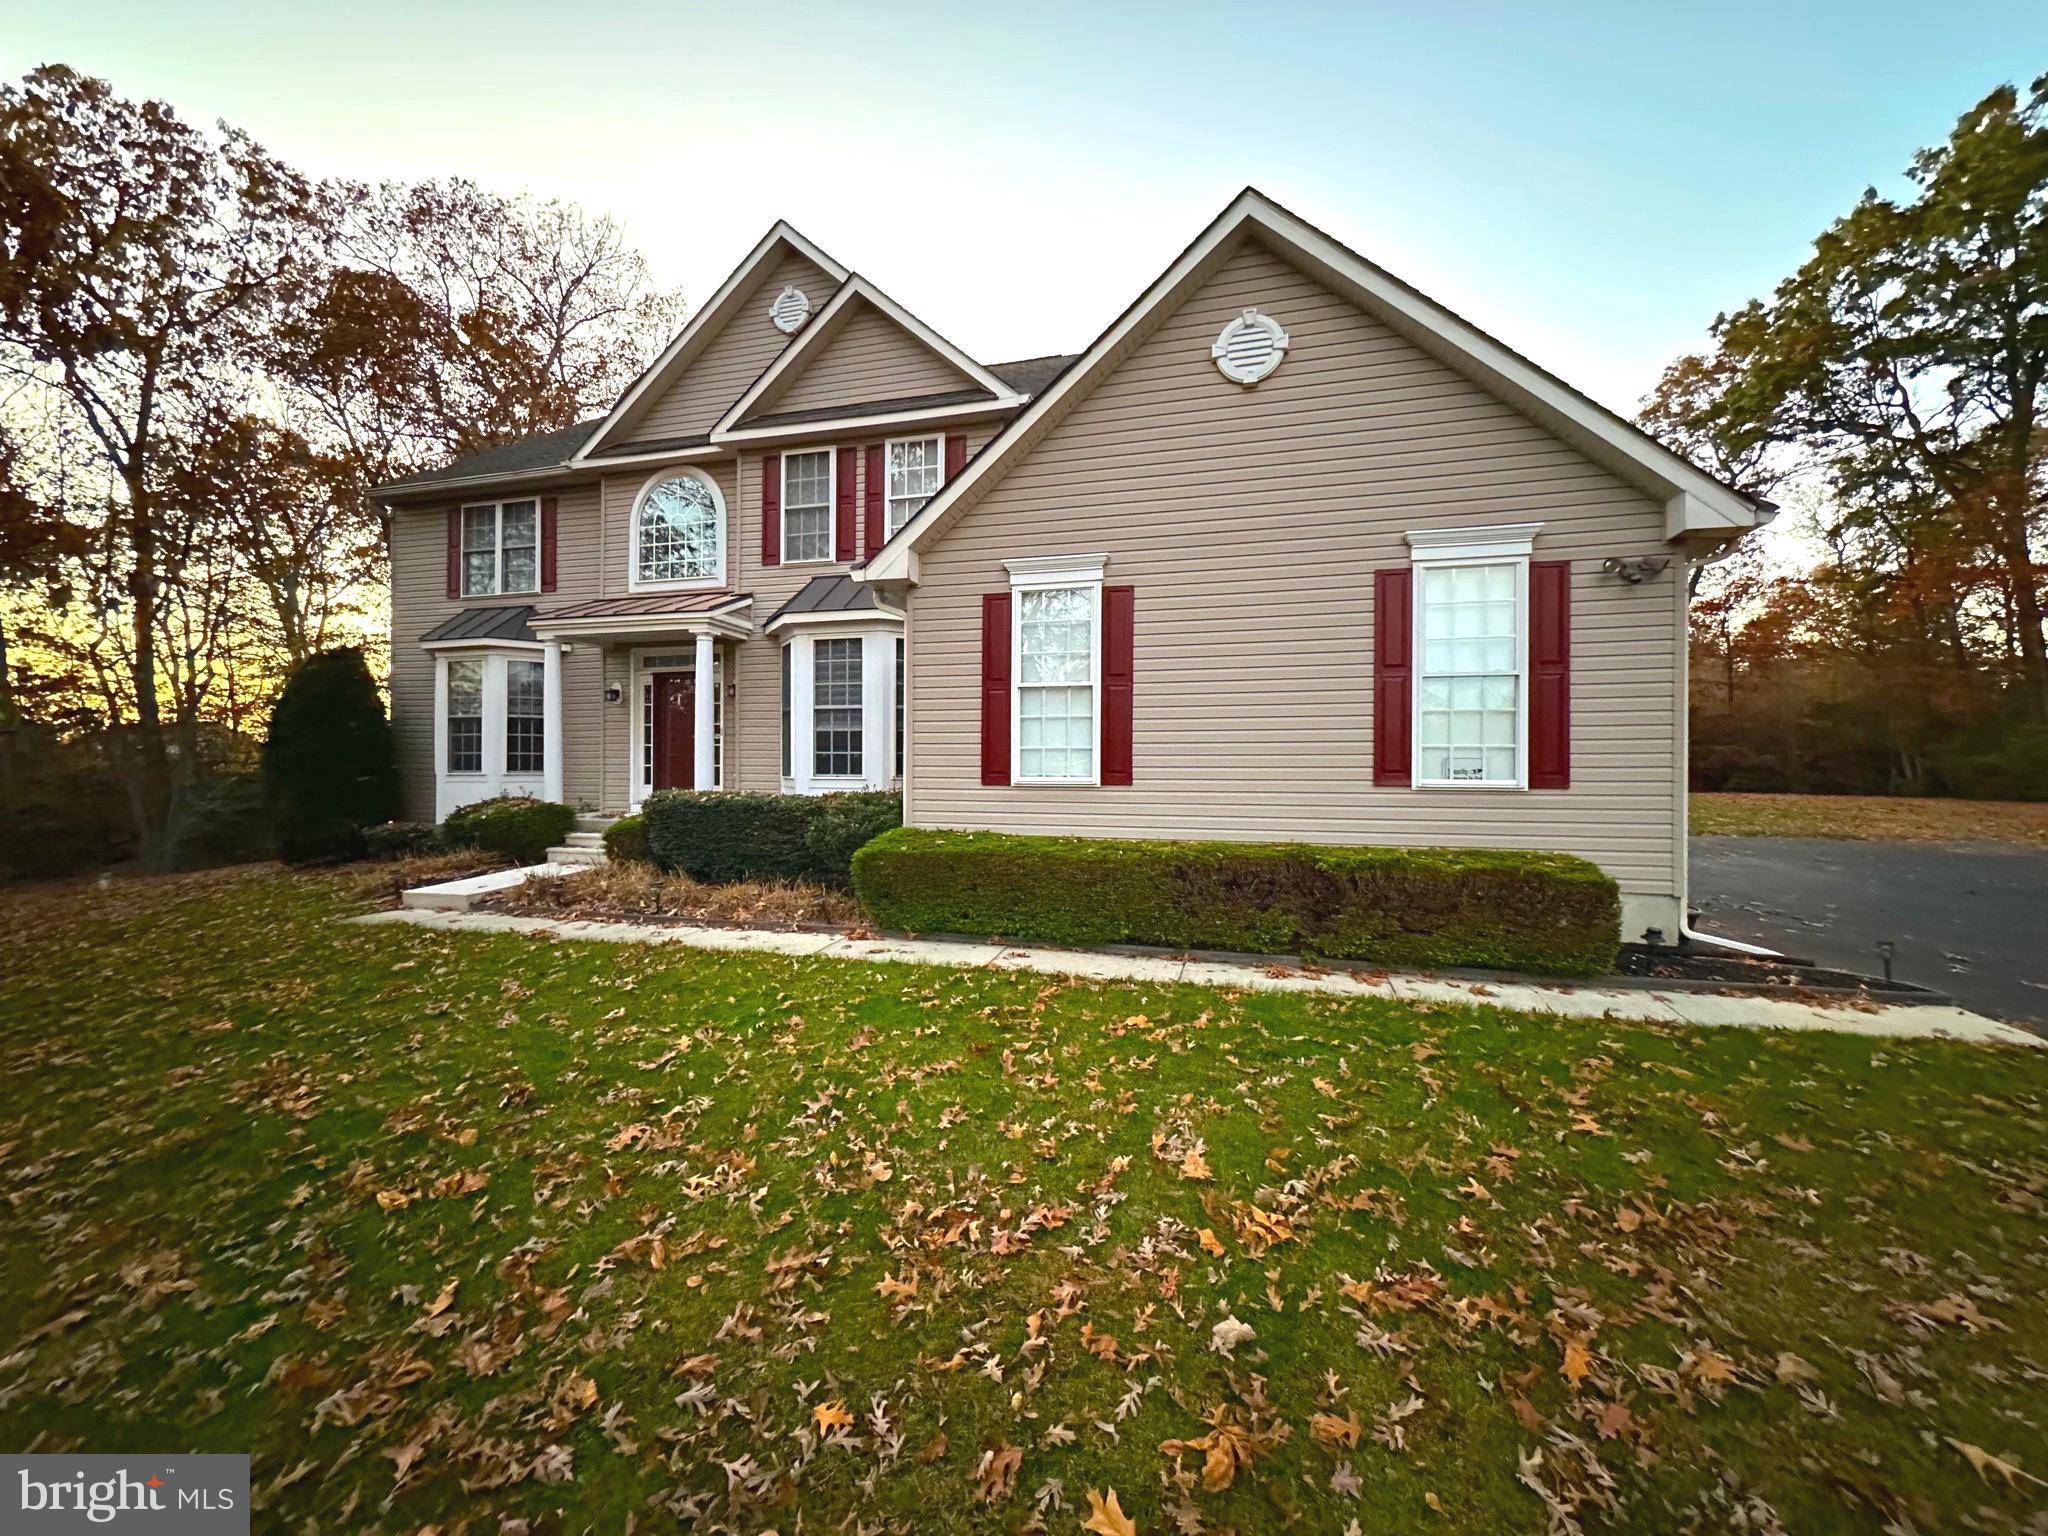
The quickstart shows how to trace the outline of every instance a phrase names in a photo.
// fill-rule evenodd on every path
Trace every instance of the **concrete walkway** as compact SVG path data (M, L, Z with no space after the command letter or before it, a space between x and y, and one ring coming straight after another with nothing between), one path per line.
M2048 1042L2026 1031L1954 1007L1918 1005L1874 1008L1827 1008L1788 999L1524 982L1469 982L1404 973L1375 973L1366 981L1342 971L1319 973L1279 967L1089 951L1013 947L966 941L863 939L828 933L572 920L470 911L400 909L348 919L363 925L399 924L450 933L517 934L560 940L673 944L702 950L1012 970L1073 977L1364 998L1494 1006L1517 1011L1594 1019L1636 1019L1677 1024L1832 1030L1866 1035L2042 1046Z

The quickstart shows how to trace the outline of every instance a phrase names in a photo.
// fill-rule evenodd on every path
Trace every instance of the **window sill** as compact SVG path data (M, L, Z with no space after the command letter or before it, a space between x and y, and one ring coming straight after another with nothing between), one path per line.
M537 589L526 589L484 593L464 593L457 601L472 603L488 602L508 598L523 599L544 595Z
M1498 791L1517 792L1526 790L1527 784L1516 781L1429 781L1417 779L1411 787L1418 789L1470 791Z
M670 580L643 580L629 577L628 592L635 594L657 594L666 592L715 591L727 588L726 578L722 575L711 578L690 578Z
M1093 777L1086 779L1058 778L1029 778L1013 775L1011 781L1013 787L1093 788L1102 787L1099 778Z

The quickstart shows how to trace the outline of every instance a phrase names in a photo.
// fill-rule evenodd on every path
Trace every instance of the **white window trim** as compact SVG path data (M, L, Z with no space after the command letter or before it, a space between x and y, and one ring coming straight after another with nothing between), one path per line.
M1003 562L1011 583L1010 782L1014 785L1066 788L1099 788L1101 770L1103 591L1107 554L1100 553L1022 558ZM1021 773L1021 750L1022 593L1028 590L1071 589L1088 589L1091 596L1091 773L1085 777L1032 777Z
M1411 650L1410 697L1411 783L1417 789L1520 793L1528 788L1530 641L1529 568L1535 538L1544 524L1529 523L1456 529L1411 530L1405 535L1415 576L1410 595ZM1516 771L1513 780L1454 780L1425 778L1422 772L1423 743L1416 723L1421 712L1421 690L1425 677L1423 571L1433 567L1511 565L1514 570L1516 685Z
M780 777L783 793L819 794L852 789L887 789L896 781L893 769L894 689L894 641L906 633L900 620L798 627L785 633L782 644L791 652L791 773ZM862 641L862 773L858 776L823 776L815 774L814 679L815 640L856 637ZM778 658L776 713L778 769L781 701Z
M930 496L924 498L927 502L945 487L945 433L936 432L885 439L882 461L883 471L882 501L885 542L916 516L916 510L907 514L902 523L893 523L890 510L890 463L894 448L914 444L936 445L939 480Z
M629 651L630 765L628 812L638 813L652 789L643 723L653 676L658 672L695 671L695 635L687 635L675 643L634 647ZM725 713L726 664L722 646L716 646L713 659L714 747L714 788L724 789L729 777L724 757L730 744L731 729ZM692 658L688 666L649 667L649 658L674 655L687 651Z
M729 555L729 511L721 489L712 474L688 466L669 464L651 474L635 493L629 515L629 537L627 541L627 585L630 592L715 590L726 586ZM717 513L717 551L715 571L708 577L662 580L643 580L640 575L640 519L648 497L657 486L678 478L695 479L710 491Z
M542 590L542 570L545 534L542 498L537 495L511 497L498 500L462 503L458 513L458 554L460 561L460 600L480 599L537 594ZM506 505L531 503L534 510L534 583L531 587L509 588L504 583L503 511ZM493 552L495 585L489 593L468 591L467 513L486 508L493 512Z
M824 446L808 446L783 452L779 457L780 495L778 505L780 548L780 563L784 565L822 565L843 563L836 560L839 453L836 445ZM827 456L827 491L825 503L826 527L826 556L819 558L797 560L789 555L788 488L789 458L821 452Z
M501 794L518 793L558 802L562 799L565 740L563 731L561 645L557 643L488 642L433 646L429 651L434 663L434 762L437 821L461 806ZM543 767L539 772L507 772L507 663L513 660L536 661L543 664ZM465 658L483 662L483 733L480 770L452 772L448 763L448 664Z

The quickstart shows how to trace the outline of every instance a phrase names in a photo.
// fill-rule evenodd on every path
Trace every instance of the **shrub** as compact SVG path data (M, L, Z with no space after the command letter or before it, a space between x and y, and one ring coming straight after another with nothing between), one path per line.
M576 813L569 805L519 796L506 796L472 803L451 813L442 824L442 832L449 846L472 847L503 854L526 866L543 862L548 848L562 843L574 825Z
M222 775L194 786L174 810L166 834L166 864L172 869L187 870L267 859L274 853L274 831L266 787L260 773Z
M603 841L608 856L613 862L623 864L647 864L652 862L646 823L641 815L629 815L619 818L607 827L603 835Z
M1401 967L1470 967L1580 975L1611 970L1618 949L1619 899L1615 883L1589 862L1564 854L1484 849L1327 847L1314 845L1123 841L900 829L876 839L853 858L854 889L879 925L912 931L968 933L1028 942L1085 945L1119 942L1363 960Z
M386 859L408 858L439 853L445 850L446 844L440 828L432 822L390 821L364 830L365 851L373 858Z
M893 792L861 791L819 797L708 792L662 791L650 797L644 809L648 846L655 862L664 870L679 870L702 882L716 884L744 881L812 881L844 887L850 883L853 852L879 832L901 824L901 797Z
M354 857L363 849L362 828L391 820L398 808L398 784L391 731L378 690L359 648L341 648L311 656L294 668L272 713L261 762L281 857L293 863Z
M851 885L852 858L867 842L902 825L902 799L899 792L861 791L830 794L809 801L810 816L805 837L816 879L845 888Z

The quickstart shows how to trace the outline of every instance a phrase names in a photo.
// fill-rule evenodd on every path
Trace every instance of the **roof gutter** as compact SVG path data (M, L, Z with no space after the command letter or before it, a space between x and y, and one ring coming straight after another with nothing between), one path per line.
M448 490L468 486L517 483L582 478L587 472L565 461L562 465L518 471L506 471L446 479L427 483L391 482L370 487L368 495L387 502L399 499L430 498Z

